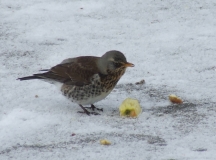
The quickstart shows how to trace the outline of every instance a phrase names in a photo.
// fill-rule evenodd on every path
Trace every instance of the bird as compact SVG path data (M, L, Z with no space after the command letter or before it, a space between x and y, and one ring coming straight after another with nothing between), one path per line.
M95 103L103 99L109 95L125 72L127 67L134 67L134 64L127 62L126 58L122 52L116 50L112 50L107 52L100 57L92 56L82 56L73 58L69 58L64 60L59 64L49 69L39 70L43 73L34 74L31 76L29 76L16 79L21 81L28 80L32 80L37 79L41 80L57 85L63 95L73 102L78 104L82 109L84 111L78 111L81 113L98 115L100 113L94 112L96 108L96 110L103 111L103 109L98 108L94 106L94 102ZM91 107L83 107L83 105L91 105ZM91 109L93 112L88 111L87 108Z

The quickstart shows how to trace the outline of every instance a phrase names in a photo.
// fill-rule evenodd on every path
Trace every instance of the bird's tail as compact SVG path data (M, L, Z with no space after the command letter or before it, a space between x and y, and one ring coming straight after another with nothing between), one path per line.
M55 85L59 88L61 88L62 84L62 82L60 80L52 78L53 76L50 72L47 72L39 74L34 74L31 76L23 77L16 79L21 81L26 80L30 80L37 79L44 80L44 81ZM47 70L42 70L45 71Z
M21 81L26 80L30 80L37 79L44 80L48 82L53 84L53 83L57 82L64 83L64 79L65 81L64 77L63 77L60 75L54 73L54 72L47 70L39 70L42 71L48 71L48 72L36 74L34 74L31 76L23 77L16 79Z
M28 80L39 79L45 79L44 74L45 73L40 73L42 74L34 74L31 76L24 77L18 78L16 79L18 80L22 80L20 81L24 80ZM49 71L49 69L42 69L44 70L39 70L41 71ZM48 72L46 72L46 73L47 73Z
M18 80L22 80L20 81L25 80L39 79L45 79L36 75L32 75L34 76L29 76L16 79Z

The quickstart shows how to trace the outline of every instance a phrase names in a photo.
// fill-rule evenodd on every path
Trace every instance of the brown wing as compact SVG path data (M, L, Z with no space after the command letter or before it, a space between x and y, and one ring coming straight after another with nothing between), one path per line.
M51 68L48 72L41 74L36 74L36 76L40 76L40 77L49 79L64 83L65 84L72 85L76 85L80 86L85 85L90 83L90 79L94 74L99 73L98 66L97 68L96 62L98 59L98 57L84 56L82 57L80 57L64 60L62 63L55 66Z

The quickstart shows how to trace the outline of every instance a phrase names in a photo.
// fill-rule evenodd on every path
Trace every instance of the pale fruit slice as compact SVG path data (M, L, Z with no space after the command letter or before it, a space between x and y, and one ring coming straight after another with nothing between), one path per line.
M173 94L172 94L170 95L169 96L169 100L173 103L175 103L180 104L184 102L180 99L180 98Z
M136 117L140 114L142 110L138 101L138 100L130 98L126 98L128 99L125 99L122 103L119 108L120 114L122 116L132 117Z
M101 141L100 139L100 144L103 145L111 145L111 142L106 139L102 139Z

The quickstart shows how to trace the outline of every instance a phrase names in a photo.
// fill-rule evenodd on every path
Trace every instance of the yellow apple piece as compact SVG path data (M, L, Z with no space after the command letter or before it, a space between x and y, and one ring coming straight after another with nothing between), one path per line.
M119 108L120 114L120 116L134 117L133 118L138 116L141 112L142 110L138 101L138 100L130 98L126 98L128 99L125 99L122 103Z

